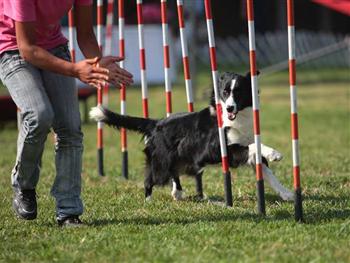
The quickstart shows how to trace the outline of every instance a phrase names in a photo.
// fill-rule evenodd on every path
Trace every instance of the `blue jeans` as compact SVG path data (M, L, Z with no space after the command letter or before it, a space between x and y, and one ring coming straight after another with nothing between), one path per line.
M74 78L61 75L40 69L22 59L18 51L11 51L0 54L0 76L2 81L7 87L12 98L21 112L22 124L20 128L17 144L17 158L12 174L12 186L16 189L24 190L35 189L38 182L42 155L47 136L51 126L56 134L55 154L56 176L51 192L56 201L56 217L64 217L72 215L81 215L83 211L83 205L80 197L81 191L81 175L83 144L82 145L83 135L81 131L81 126L77 90ZM71 60L67 46L59 46L49 51L54 55L68 61Z

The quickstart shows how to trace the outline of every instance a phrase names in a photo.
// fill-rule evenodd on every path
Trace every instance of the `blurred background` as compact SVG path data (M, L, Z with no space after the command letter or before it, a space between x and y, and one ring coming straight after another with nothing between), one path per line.
M308 68L315 68L334 67L349 68L350 62L350 1L318 0L295 0L296 30L296 51L298 65ZM286 1L256 0L255 5L255 17L257 60L260 71L265 74L270 74L287 68L288 51L287 34L287 22ZM218 0L212 1L212 5L218 64L222 68L249 68L248 43L248 37L246 17L246 0ZM159 0L143 0L143 9L148 80L151 84L164 84L160 4ZM184 0L186 34L189 44L189 54L192 76L195 76L197 68L209 65L208 41L203 1L199 0ZM125 1L125 15L126 27L125 31L126 45L126 66L134 75L137 84L140 80L139 67L137 24L136 1ZM168 19L170 30L170 44L172 75L173 81L177 79L178 73L182 70L181 55L181 47L176 5L176 1L167 1L168 9ZM112 46L112 54L118 54L118 6L114 3L114 10ZM104 0L104 6L105 16L107 12L107 0ZM67 18L62 23L67 26ZM96 1L94 1L94 10L96 10ZM82 58L80 53L78 51L78 58ZM103 22L106 23L106 15Z
M318 0L295 0L296 30L296 50L298 64L310 68L335 67L349 67L350 63L350 1ZM286 1L256 0L255 5L255 20L257 52L257 61L260 71L267 74L286 69L288 52L287 31ZM234 67L249 68L248 43L248 37L246 17L246 0L217 0L212 2L218 64L222 67ZM186 30L190 51L191 71L195 72L198 66L209 64L208 44L203 1L199 0L184 0ZM164 82L162 71L162 46L160 7L159 0L143 0L143 10L145 29L146 57L148 65L147 69L159 73L159 77L150 72L149 81L157 83ZM127 50L126 63L139 81L138 53L136 1L125 1L126 36ZM182 69L181 60L181 49L176 8L176 1L168 1L168 20L171 30L171 38L170 42L173 66L177 69L172 76L176 78L178 71ZM114 52L118 52L117 27L113 30L113 42ZM117 12L118 6L114 4L114 26L118 25ZM105 14L107 10L107 1L105 1Z
M350 0L295 0L296 47L297 65L298 71L304 70L336 72L328 75L338 80L349 81L350 55ZM212 4L213 16L219 71L232 70L245 73L249 68L248 37L246 15L246 0L214 0ZM255 14L257 64L262 77L280 72L285 72L288 68L287 16L286 7L286 1L254 0ZM196 98L201 95L197 90L198 83L197 78L202 72L209 73L209 58L207 32L203 0L185 0L184 4L186 32L188 41L190 66L191 75ZM147 79L149 85L164 85L164 80L160 0L143 0L144 33L146 54ZM136 1L125 1L125 32L126 54L125 66L134 76L136 85L140 84L139 50L137 24ZM183 69L176 4L176 0L168 0L168 18L170 33L171 78L173 83L183 83ZM112 54L118 56L118 5L116 0L113 9ZM62 21L64 35L68 36L68 20L66 16ZM107 8L107 0L104 0L104 24L106 24ZM76 44L77 54L77 60L84 59ZM96 23L96 0L94 0L94 19ZM0 94L8 95L6 89L0 89ZM8 98L6 103L13 103ZM103 36L103 46L106 40ZM5 105L4 99L0 104ZM11 112L12 118L16 116ZM341 72L346 74L335 74Z

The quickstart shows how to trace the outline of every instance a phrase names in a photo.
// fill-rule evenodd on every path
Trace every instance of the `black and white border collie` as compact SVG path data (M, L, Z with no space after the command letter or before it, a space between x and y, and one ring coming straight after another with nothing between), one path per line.
M220 147L214 95L212 95L210 105L199 112L187 113L176 113L167 118L158 120L127 116L123 116L112 112L102 107L94 107L90 112L90 117L97 121L101 121L118 129L124 128L141 133L145 138L146 145L144 151L146 156L145 179L144 183L146 200L150 199L154 185L167 185L171 179L173 183L172 197L177 200L182 198L182 189L179 178L180 174L186 174L201 179L205 165L217 164L221 162ZM245 76L234 73L225 72L219 78L219 90L221 103L223 111L223 118L227 141L227 150L229 165L233 168L243 165L252 166L255 172L255 151L252 115L252 99L250 73ZM282 159L282 155L272 148L262 145L263 169L264 179L283 200L293 200L293 193L288 190L281 184L268 167L268 161L278 161ZM197 187L198 196L202 197L203 193L201 187Z

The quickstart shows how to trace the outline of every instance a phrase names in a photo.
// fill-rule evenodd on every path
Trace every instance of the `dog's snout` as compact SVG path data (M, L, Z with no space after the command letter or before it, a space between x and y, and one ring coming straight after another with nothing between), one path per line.
M231 112L230 113L234 111L235 107L233 105L231 106L227 106L226 108L227 112Z

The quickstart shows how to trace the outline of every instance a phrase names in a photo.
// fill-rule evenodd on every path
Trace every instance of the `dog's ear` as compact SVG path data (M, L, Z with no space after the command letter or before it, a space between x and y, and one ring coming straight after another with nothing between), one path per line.
M248 78L250 78L251 74L251 71L249 71L247 72L245 77ZM261 73L260 72L258 69L256 72L257 76Z

